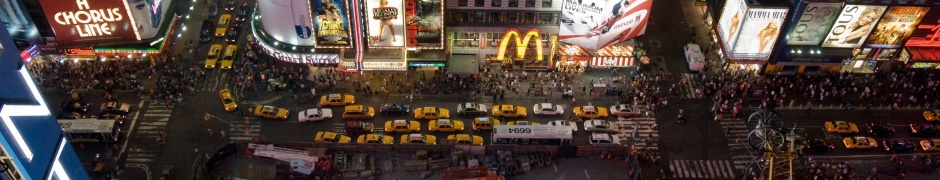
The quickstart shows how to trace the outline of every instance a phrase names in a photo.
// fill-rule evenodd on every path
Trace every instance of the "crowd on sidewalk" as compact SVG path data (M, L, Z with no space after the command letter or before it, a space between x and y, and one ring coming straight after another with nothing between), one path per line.
M154 100L181 101L182 93L187 90L191 91L197 77L190 74L197 74L197 70L184 71L180 68L180 64L176 58L152 57L133 58L121 57L110 58L102 61L94 60L79 60L71 61L50 56L32 61L27 65L32 71L40 87L65 90L86 89L101 89L106 91L109 96L115 90L130 90L142 95L146 94ZM152 89L147 90L141 82L142 78L153 79L156 86Z

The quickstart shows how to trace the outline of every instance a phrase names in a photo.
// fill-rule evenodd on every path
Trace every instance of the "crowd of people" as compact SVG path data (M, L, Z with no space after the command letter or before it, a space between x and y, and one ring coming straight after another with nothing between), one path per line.
M27 66L31 71L41 87L58 89L66 91L81 89L100 89L105 90L106 96L110 96L116 90L130 90L142 95L146 94L154 100L181 101L182 93L187 90L191 91L198 76L192 76L196 71L182 71L177 58L151 57L130 58L124 57L117 57L100 60L68 60L63 57L46 56L29 62ZM153 79L157 87L147 90L141 82L142 78Z

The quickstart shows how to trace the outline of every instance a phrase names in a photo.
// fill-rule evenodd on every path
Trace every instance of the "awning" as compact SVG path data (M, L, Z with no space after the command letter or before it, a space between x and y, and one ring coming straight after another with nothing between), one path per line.
M634 59L631 57L593 57L591 61L590 60L590 65L596 67L634 67L635 65Z

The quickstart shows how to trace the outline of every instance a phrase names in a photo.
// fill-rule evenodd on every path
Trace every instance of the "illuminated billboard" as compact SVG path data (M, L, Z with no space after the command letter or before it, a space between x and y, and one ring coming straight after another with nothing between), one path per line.
M62 45L85 44L127 41L135 41L140 39L131 22L132 20L126 7L126 1L122 0L98 0L94 1L82 0L40 0L43 11L49 22L56 36L56 41Z
M735 41L738 35L740 28L743 23L746 12L747 6L745 5L743 0L728 0L725 5L718 23L719 32L722 38L723 43L726 48L732 48Z
M810 3L803 12L794 28L789 34L789 38L788 45L817 45L820 43L831 28L833 21L840 11L842 4L840 3Z
M653 0L616 0L612 1L600 0L564 0L564 6L561 19L559 36L559 40L565 42L596 50L617 43L634 38L645 33L646 28Z
M136 28L140 35L140 39L150 39L158 36L159 31L171 21L164 19L169 11L170 11L172 0L126 0L127 4L136 25Z
M367 5L367 14L369 34L369 45L375 47L399 47L404 46L405 39L404 38L404 15L401 10L403 6L401 0L368 0Z
M421 47L442 48L443 31L442 18L442 0L405 0L405 18L407 45L409 47Z
M851 5L846 5L837 18L827 37L823 42L822 47L856 48L861 46L878 21L881 16L886 10L885 6Z
M318 45L334 45L347 46L350 44L349 29L349 24L346 15L343 1L339 0L313 0L314 8L316 12L316 19L317 23L315 24L316 32L316 37Z
M916 27L913 31L908 40L906 41L905 46L910 47L940 47L940 24L940 8L933 8L929 11L928 11L919 24L914 27Z
M309 1L305 0L259 0L258 5L261 16L262 27L267 34L276 40L287 44L303 46L312 46L316 43L313 35L314 23L310 6Z
M741 28L740 37L747 37L745 38L740 38L735 42L731 52L731 57L738 58L768 58L780 32L780 28L786 16L788 9L766 9L750 8L747 12L744 22Z
M924 16L930 8L928 7L900 6L893 6L888 9L883 16L873 32L869 36L866 43L868 47L881 48L895 48L900 47L900 43L909 37L913 32Z

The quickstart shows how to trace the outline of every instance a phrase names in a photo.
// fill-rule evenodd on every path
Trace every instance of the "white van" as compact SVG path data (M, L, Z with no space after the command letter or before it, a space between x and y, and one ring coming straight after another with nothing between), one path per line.
M704 68L707 63L699 45L695 44L688 44L684 47L685 57L689 65L689 69L692 71L700 71Z

